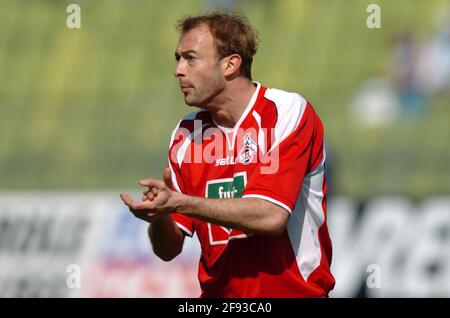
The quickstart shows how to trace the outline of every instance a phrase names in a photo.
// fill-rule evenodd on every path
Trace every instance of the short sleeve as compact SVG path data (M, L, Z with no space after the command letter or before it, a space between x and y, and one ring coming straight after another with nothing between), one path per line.
M292 212L302 187L305 176L314 169L314 167L320 164L323 156L323 129L321 121L312 108L308 103L297 126L291 131L281 140L275 141L272 147L257 166L248 177L247 184L243 192L242 198L254 197L264 199L285 208L288 212ZM285 118L282 120L289 120L291 119Z
M169 155L168 166L171 172L172 190L181 193L187 194L181 169L180 168L181 165L177 162L177 156L175 152L180 148L175 144L180 141L175 139L175 135L179 125L177 127L172 134L169 151ZM193 222L192 218L183 214L178 213L174 211L172 214L173 219L179 228L186 234L191 237L192 237L195 231Z

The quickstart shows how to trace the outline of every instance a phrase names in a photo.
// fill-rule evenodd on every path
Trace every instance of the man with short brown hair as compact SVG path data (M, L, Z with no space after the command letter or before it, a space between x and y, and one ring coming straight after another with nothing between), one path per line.
M155 254L165 261L171 260L181 252L185 236L197 233L202 250L199 266L199 278L203 297L326 297L335 284L330 270L331 260L331 243L326 224L326 180L324 175L325 155L323 147L323 125L308 101L298 94L265 87L251 79L251 65L257 49L257 35L246 18L238 14L214 13L186 18L178 24L181 35L175 54L177 64L174 72L187 105L197 107L201 110L188 115L179 122L171 137L168 166L164 171L163 180L146 179L139 182L146 190L140 202L136 202L127 194L121 194L122 199L135 216L149 222L149 235Z

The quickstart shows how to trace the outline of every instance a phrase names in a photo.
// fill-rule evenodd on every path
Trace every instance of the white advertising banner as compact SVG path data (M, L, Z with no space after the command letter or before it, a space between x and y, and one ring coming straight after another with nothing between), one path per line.
M182 254L170 262L163 262L153 254L147 235L147 224L133 216L121 202L117 192L2 192L0 196L0 297L198 297L200 293L197 277L197 272L200 250L197 238L186 238ZM328 213L329 228L333 243L333 257L332 270L336 280L336 286L330 297L450 297L450 198L429 198L418 203L403 197L379 197L362 203L343 197L335 197L329 200Z
M4 193L0 195L0 297L199 297L200 291L197 280L197 267L200 254L198 244L195 240L186 240L183 253L175 260L167 264L153 255L147 235L147 224L135 218L122 203L117 193L28 193Z

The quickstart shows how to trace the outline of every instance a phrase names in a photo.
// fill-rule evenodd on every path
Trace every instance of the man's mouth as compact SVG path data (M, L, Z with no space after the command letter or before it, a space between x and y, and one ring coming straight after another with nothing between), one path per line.
M185 84L181 84L180 87L180 88L182 92L186 92L191 88L193 87L190 85Z

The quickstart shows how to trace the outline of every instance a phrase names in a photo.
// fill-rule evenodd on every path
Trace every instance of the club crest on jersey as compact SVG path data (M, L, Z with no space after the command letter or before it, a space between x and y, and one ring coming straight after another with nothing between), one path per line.
M251 137L249 133L246 133L243 138L243 146L241 150L239 152L238 158L240 163L246 165L252 162L254 162L254 159L257 153L257 144Z

